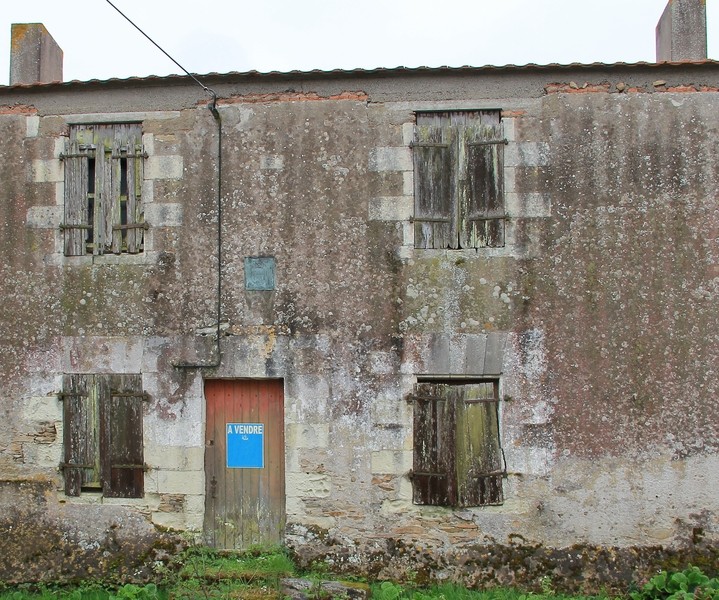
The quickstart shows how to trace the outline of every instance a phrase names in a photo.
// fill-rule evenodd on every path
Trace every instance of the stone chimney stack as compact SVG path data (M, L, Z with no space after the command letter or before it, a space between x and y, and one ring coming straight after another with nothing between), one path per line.
M707 39L706 0L669 0L656 28L656 62L673 61L698 61L707 59Z
M48 83L63 80L63 52L42 23L31 23L29 24L12 24L11 33L10 85L23 84Z

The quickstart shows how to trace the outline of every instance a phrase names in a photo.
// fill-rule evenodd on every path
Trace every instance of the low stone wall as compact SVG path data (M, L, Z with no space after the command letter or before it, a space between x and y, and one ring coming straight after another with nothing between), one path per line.
M378 538L354 546L322 531L310 531L300 526L296 532L309 542L290 546L298 566L307 567L318 561L328 563L332 572L367 576L372 579L391 580L423 586L436 583L453 582L475 589L505 586L534 591L550 589L558 592L591 594L601 592L624 593L634 585L641 585L660 570L681 570L691 564L698 566L707 573L714 574L719 570L719 548L699 541L679 548L655 546L607 547L578 544L564 548L551 548L522 542L505 544L493 543L459 546L443 552L413 540Z
M145 515L118 505L72 505L58 502L54 483L44 480L23 480L19 481L0 481L0 581L9 584L28 582L49 582L64 583L88 579L111 582L146 581L153 579L155 568L182 548L182 540L177 536L161 531L149 521Z

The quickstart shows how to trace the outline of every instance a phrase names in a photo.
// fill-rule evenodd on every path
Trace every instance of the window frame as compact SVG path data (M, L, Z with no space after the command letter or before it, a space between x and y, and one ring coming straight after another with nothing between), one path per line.
M66 151L59 156L64 163L64 219L62 225L64 255L71 256L114 254L136 254L144 252L144 232L148 227L145 221L142 194L144 159L148 156L142 146L142 125L138 122L71 124Z
M505 231L506 213L504 183L504 146L509 143L504 136L501 109L477 109L471 110L417 111L412 144L414 175L414 214L411 220L414 226L414 248L419 249L463 249L497 248L505 246Z
M64 374L63 379L63 391L60 395L63 405L63 453L64 461L60 466L64 476L66 496L79 496L83 493L101 493L102 497L127 498L140 498L144 496L144 474L147 468L144 462L143 418L144 402L150 398L142 389L142 378L140 374Z
M413 405L413 467L410 474L413 490L413 503L418 505L445 506L455 508L500 505L504 502L502 479L507 477L506 461L501 443L499 377L467 380L419 380L409 399Z

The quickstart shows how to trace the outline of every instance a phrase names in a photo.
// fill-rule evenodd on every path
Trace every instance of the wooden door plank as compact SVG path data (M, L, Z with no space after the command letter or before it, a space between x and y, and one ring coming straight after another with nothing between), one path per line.
M217 410L215 399L216 389L216 381L205 381L206 414L205 441L205 456L204 460L205 472L205 512L203 529L205 542L212 547L217 545L216 534L217 530L216 525L216 463L217 465L215 443L217 436L216 416Z

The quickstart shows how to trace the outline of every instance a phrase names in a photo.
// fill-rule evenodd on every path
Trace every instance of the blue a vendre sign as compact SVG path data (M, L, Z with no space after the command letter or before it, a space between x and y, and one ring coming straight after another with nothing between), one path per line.
M226 427L227 437L227 468L264 468L264 423L227 423Z

